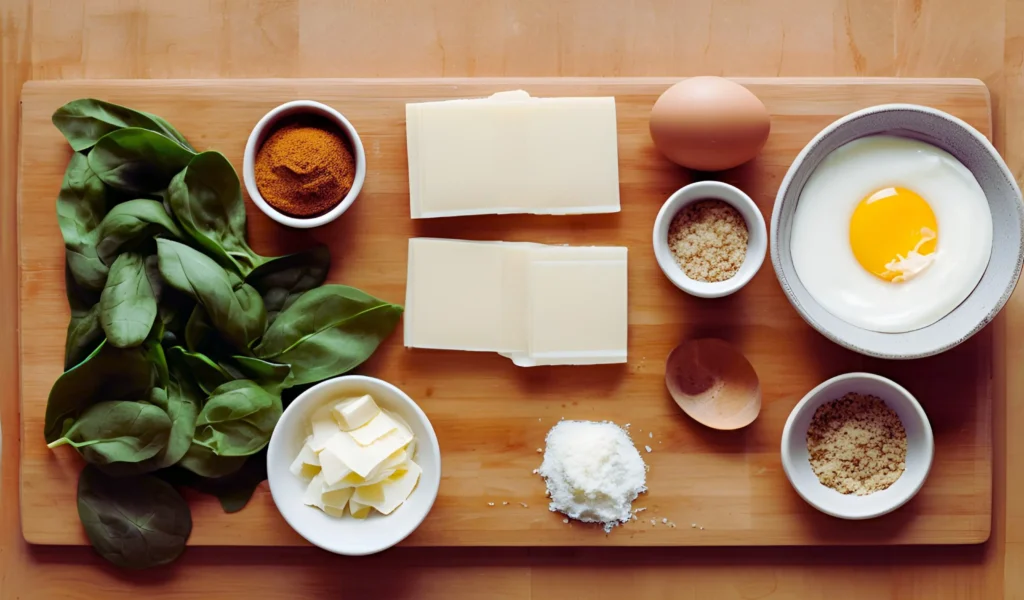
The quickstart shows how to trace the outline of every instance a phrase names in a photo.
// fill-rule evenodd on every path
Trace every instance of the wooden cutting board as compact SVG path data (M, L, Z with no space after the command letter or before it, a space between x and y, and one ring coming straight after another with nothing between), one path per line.
M963 544L984 542L990 533L992 481L992 413L995 324L945 355L911 362L889 362L858 356L831 343L808 327L787 302L767 261L750 285L732 297L708 301L684 295L666 280L656 264L650 242L651 228L662 201L694 176L662 159L649 140L647 118L655 99L676 79L577 79L311 80L192 80L29 82L23 90L19 198L21 388L22 392L21 515L25 539L38 544L85 544L74 501L80 461L71 449L47 450L42 433L47 392L62 370L64 334L69 315L63 284L63 247L53 207L71 151L49 120L54 110L73 98L92 96L159 114L179 128L196 148L224 151L240 172L244 144L252 126L268 109L291 99L316 99L340 109L359 130L367 151L367 183L353 208L333 224L308 232L279 227L247 202L250 241L261 254L283 254L319 241L330 244L334 263L328 280L357 286L399 304L405 296L407 238L415 236L629 246L629 361L626 365L521 369L499 355L404 349L400 329L360 371L395 382L423 406L438 433L443 459L443 480L433 512L405 544L422 546L501 545L636 545ZM622 213L590 216L489 216L412 221L409 217L404 115L405 102L479 96L519 87L537 96L615 95L617 102ZM780 433L790 410L806 391L831 376L859 369L895 378L919 398L934 427L936 453L931 475L917 498L895 513L867 522L844 522L818 513L795 495L780 466ZM772 112L772 134L757 160L719 176L749 193L769 221L776 190L795 154L825 125L846 113L882 102L922 103L953 113L991 137L990 98L983 82L961 79L741 79ZM595 526L563 523L562 515L548 512L544 484L532 471L539 466L545 434L560 418L627 422L649 466L649 491L635 502L640 518L606 535ZM664 389L664 359L684 338L725 337L743 349L760 376L765 401L758 421L742 431L709 431L682 414ZM214 498L190 493L194 522L192 545L305 545L279 516L264 483L242 513L225 515Z

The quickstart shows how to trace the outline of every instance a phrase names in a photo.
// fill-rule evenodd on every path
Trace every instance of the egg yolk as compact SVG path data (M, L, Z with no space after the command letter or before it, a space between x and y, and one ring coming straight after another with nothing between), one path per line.
M929 204L915 192L902 187L889 187L870 194L858 204L850 220L849 240L854 256L864 269L882 279L894 283L905 281L917 275L932 263L938 240L938 228L936 218Z

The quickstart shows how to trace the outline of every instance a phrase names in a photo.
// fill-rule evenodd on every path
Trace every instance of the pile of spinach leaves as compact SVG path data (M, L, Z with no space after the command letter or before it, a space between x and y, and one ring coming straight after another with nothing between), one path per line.
M79 516L95 549L112 563L132 569L169 563L180 554L191 531L191 512L173 485L186 485L217 496L228 513L241 509L266 475L265 448L283 409L282 392L350 371L368 358L396 326L403 308L344 285L324 285L330 264L329 251L321 245L286 257L263 257L246 242L246 216L237 174L222 153L196 152L181 133L159 116L93 99L79 99L57 110L52 119L74 150L57 201L58 220L66 248L65 280L72 318L67 331L64 371L49 393L44 434L50 447L72 446L88 464L80 476L78 491Z

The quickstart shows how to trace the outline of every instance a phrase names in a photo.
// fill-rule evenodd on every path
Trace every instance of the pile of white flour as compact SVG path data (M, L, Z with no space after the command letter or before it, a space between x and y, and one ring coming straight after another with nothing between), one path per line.
M546 481L551 510L581 521L602 523L606 532L630 519L632 502L641 493L646 491L646 465L625 430L611 422L561 421L550 430L547 436L543 462L538 472Z

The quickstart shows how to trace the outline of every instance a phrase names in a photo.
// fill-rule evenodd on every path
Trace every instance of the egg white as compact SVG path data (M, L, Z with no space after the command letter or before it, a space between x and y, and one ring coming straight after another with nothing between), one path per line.
M800 195L793 222L791 248L795 271L810 295L828 312L853 325L878 332L891 333L911 331L935 323L958 306L973 290L985 272L991 253L993 229L991 212L983 190L969 170L952 155L923 141L879 134L855 140L831 152L811 174ZM904 187L917 193L929 203L938 223L938 241L932 264L912 280L891 284L866 271L855 258L849 242L850 219L858 203L871 193L887 187Z

